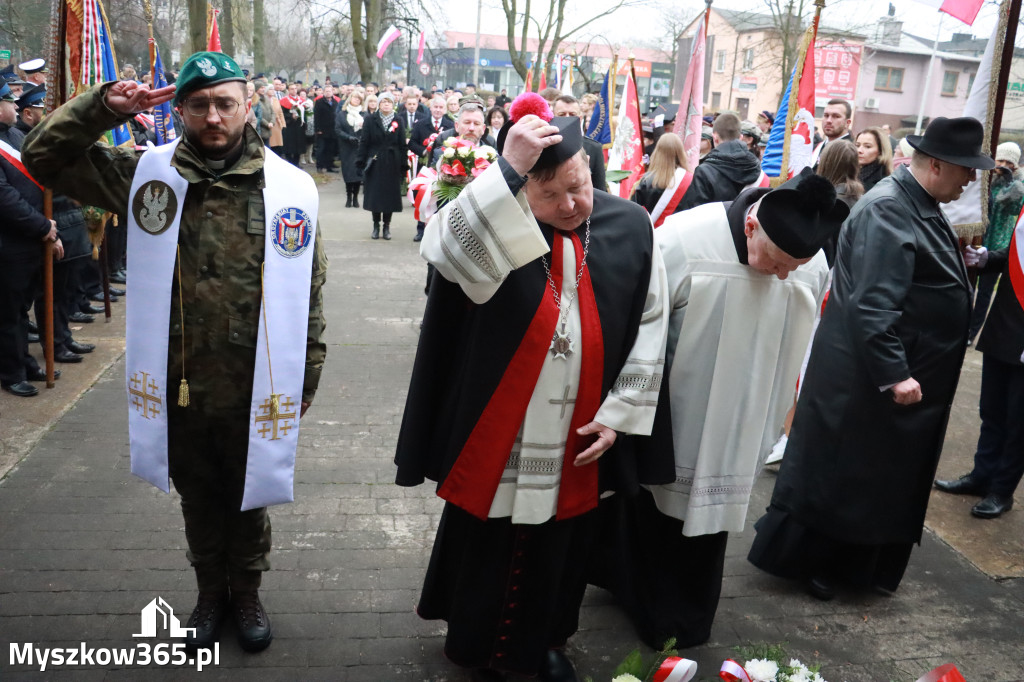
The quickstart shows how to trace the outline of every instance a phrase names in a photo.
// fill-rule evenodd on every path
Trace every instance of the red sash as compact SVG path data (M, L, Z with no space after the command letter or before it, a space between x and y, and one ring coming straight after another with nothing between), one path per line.
M654 225L655 229L659 227L663 224L667 217L673 215L676 209L691 183L693 178L693 173L686 172L665 208L660 215Z
M487 518L507 460L526 413L560 314L552 292L547 286L525 335L439 491L439 496L482 520ZM580 383L565 450L556 517L560 520L581 514L598 506L598 468L596 463L581 467L572 466L576 456L595 440L594 436L580 437L575 430L591 421L599 408L603 369L603 338L589 271L585 266L577 295L579 301L582 332L582 364ZM551 250L551 276L556 289L562 290L562 235L556 231ZM578 263L582 262L584 248L574 232L571 236Z
M10 163L17 169L27 178L35 184L40 190L44 190L43 186L31 176L21 161L21 156L19 151L4 141L0 140L0 155Z

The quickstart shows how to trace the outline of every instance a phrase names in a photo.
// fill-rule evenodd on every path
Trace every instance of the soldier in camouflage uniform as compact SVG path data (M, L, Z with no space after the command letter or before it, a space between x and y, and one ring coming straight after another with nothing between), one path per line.
M103 84L71 100L47 117L24 142L23 160L40 182L87 204L125 215L140 152L95 142L102 134L135 113L173 98L184 125L184 138L174 152L172 165L189 183L180 222L180 303L184 311L184 330L180 321L178 269L172 289L168 376L180 375L183 361L187 362L190 394L188 407L177 407L177 384L168 388L168 460L170 476L181 497L190 562L195 570L200 597L187 626L198 628L186 643L191 647L211 647L228 609L235 617L243 649L257 652L271 643L270 623L257 595L263 571L269 570L271 527L266 508L241 512L249 434L249 420L261 302L261 264L264 259L264 145L256 131L244 122L250 105L238 65L236 79L219 71L213 83L197 69L187 67L198 55L193 55L183 68L177 85L153 91L131 80ZM321 291L328 265L317 230L314 248L301 413L305 413L315 394L326 353Z

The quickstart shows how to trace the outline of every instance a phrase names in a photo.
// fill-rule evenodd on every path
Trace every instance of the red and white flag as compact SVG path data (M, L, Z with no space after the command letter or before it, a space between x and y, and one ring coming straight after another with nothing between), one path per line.
M1024 210L1022 210L1009 246L1009 271L1011 286L1016 298L1024 309ZM1024 354L1021 361L1024 362Z
M629 198L633 187L640 179L645 171L643 159L643 141L638 96L632 68L627 73L623 97L620 107L616 133L609 158L609 170L629 171L630 175L617 184L617 194L623 198ZM610 183L611 193L616 193L615 183Z
M425 31L421 31L421 33L419 41L417 58L416 63L418 64L422 63L423 59L425 44Z
M798 174L806 167L811 167L814 149L813 138L815 126L814 120L815 102L815 66L813 45L816 37L817 17L805 35L801 49L804 53L803 69L799 77L795 104L791 96L789 107L791 111L795 105L796 111L793 117L792 127L789 131L789 154L788 177L791 178Z
M673 132L682 138L686 157L690 168L695 169L699 161L702 128L706 38L705 21L701 19L692 47L686 79L680 100L680 109L686 106L685 116L681 110L677 114Z
M376 54L377 58L382 58L388 47L400 36L401 32L392 24L383 35L378 43Z
M221 52L222 49L217 20L217 16L220 10L214 9L210 29L210 34L208 38L208 51Z
M968 25L972 25L975 20L980 9L984 3L984 0L916 0L919 2L937 9L959 20Z

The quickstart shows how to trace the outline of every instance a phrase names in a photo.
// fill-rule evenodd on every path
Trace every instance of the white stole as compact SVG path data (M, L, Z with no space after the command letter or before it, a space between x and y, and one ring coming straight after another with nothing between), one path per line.
M263 192L266 218L263 287L249 425L249 447L242 510L293 501L294 453L297 447L301 398L304 379L309 294L319 195L311 178L265 149L265 188ZM167 368L170 308L182 208L189 184L171 164L177 142L152 148L141 156L131 188L128 221L129 276L133 283L127 306L126 380L129 404L129 429L132 473L168 493L169 483L167 436ZM273 396L277 396L278 409L273 409ZM267 326L271 330L268 349Z

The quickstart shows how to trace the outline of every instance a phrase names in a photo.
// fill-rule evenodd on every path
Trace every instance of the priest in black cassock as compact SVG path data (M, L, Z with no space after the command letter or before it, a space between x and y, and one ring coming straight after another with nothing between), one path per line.
M502 157L430 220L420 250L441 274L431 287L396 455L398 485L414 486L428 478L438 483L438 495L446 500L418 608L420 617L448 621L445 655L457 664L473 669L474 679L501 680L506 672L538 676L543 680L577 680L573 666L560 649L575 631L586 582L585 570L595 539L598 497L609 491L636 492L638 477L655 475L639 468L659 468L615 447L617 432L650 433L662 372L667 323L664 271L646 212L636 204L593 189L577 120L552 118L548 106L532 94L511 107L511 119L497 141ZM671 461L661 466L671 476Z

